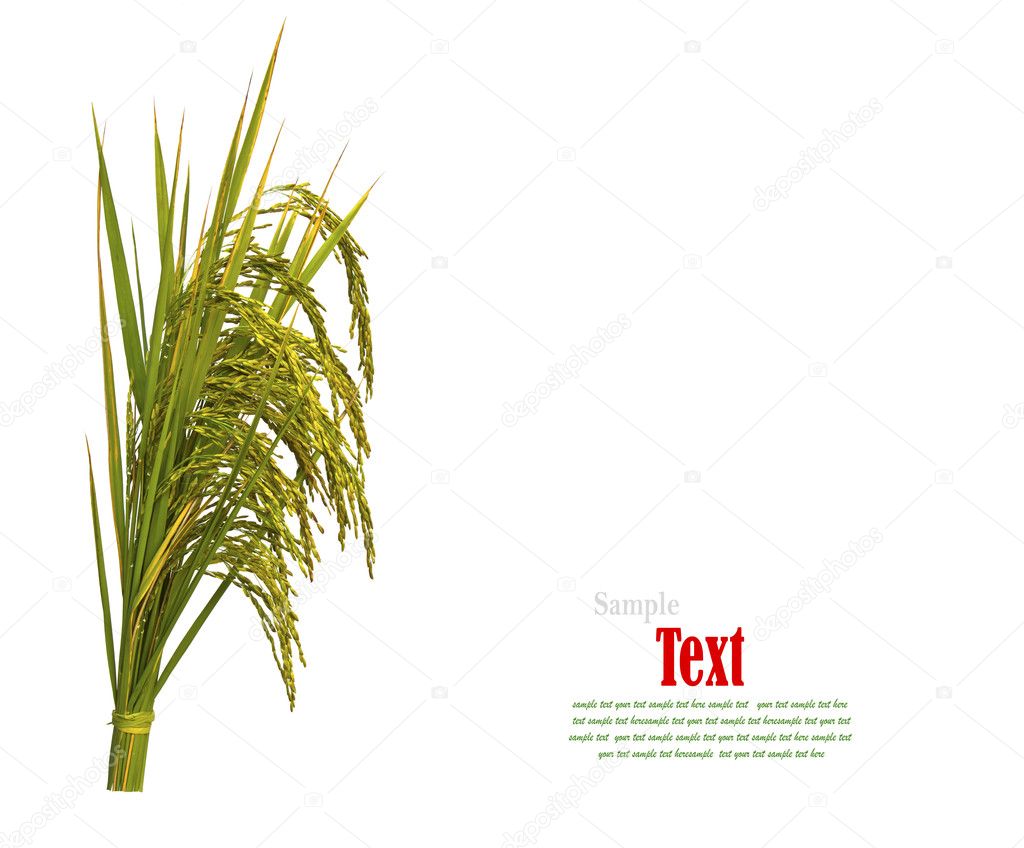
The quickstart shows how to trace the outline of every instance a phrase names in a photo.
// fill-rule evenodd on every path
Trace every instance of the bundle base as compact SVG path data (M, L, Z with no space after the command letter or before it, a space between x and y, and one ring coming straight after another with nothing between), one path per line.
M149 734L133 734L115 728L112 733L109 763L107 789L113 791L142 791L143 787L148 747Z

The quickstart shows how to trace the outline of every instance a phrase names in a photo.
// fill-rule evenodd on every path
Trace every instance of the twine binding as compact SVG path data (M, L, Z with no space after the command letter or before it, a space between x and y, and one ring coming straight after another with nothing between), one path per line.
M129 735L149 735L151 725L155 717L155 713L151 711L120 713L114 709L111 724L118 730Z

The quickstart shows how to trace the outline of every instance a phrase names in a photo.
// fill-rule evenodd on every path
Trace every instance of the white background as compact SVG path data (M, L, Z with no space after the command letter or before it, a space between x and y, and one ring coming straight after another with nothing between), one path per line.
M663 697L654 622L594 615L593 596L678 598L680 616L656 622L701 635L745 629L745 697L849 699L855 740L813 763L646 761L621 766L535 836L543 846L877 845L1018 845L1024 728L1020 721L1022 515L1024 306L1020 246L1024 223L1024 83L1019 2L669 3L661 0L272 3L259 0L149 3L36 3L9 8L0 65L0 225L3 233L2 412L4 592L0 593L0 834L29 833L33 845L501 845L592 766L592 751L567 743L572 699ZM168 145L183 107L195 209L216 181L250 70L260 75L283 15L288 16L260 159L285 116L277 174L365 103L331 197L344 210L381 171L385 174L355 228L368 253L378 381L369 412L374 451L369 470L378 534L378 578L325 542L323 579L300 605L307 658L293 715L244 598L224 603L160 697L143 796L107 794L91 766L107 754L109 708L88 511L84 435L103 443L94 256L95 166L88 104L107 122L108 156L124 228L134 216L144 268L154 268L150 110L155 99ZM883 541L769 639L753 639L755 625L873 528ZM882 110L764 212L752 200L873 97ZM511 427L502 415L620 315L630 328ZM337 334L348 325L340 276L319 283ZM320 184L341 145L334 137L303 175ZM41 823L46 796L71 786L72 807ZM64 361L67 376L36 392L48 369ZM20 396L36 393L29 413L13 414Z

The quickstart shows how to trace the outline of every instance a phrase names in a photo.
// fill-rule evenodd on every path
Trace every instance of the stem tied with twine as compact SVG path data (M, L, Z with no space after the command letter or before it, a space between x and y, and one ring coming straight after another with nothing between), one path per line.
M267 186L276 139L250 201L239 207L242 188L257 142L280 43L280 33L251 111L243 103L219 184L205 208L194 249L187 250L191 175L181 169L183 120L173 164L165 160L154 114L154 150L159 274L150 308L144 303L135 234L131 228L131 264L121 232L99 127L93 115L98 158L97 259L107 444L107 467L120 599L120 617L108 583L92 455L88 448L90 494L109 680L113 701L109 789L141 791L157 696L225 593L233 586L254 604L293 709L295 702L294 659L304 662L293 605L295 570L310 580L319 557L315 536L324 531L313 506L318 503L336 517L341 547L360 535L371 578L374 560L373 527L365 492L364 464L370 452L362 407L372 394L373 366L367 286L360 264L366 255L348 229L369 195L369 189L342 218L325 199L331 178L318 194L305 183ZM353 363L328 335L323 307L311 284L332 256L339 264L349 305ZM119 413L104 291L104 234L129 384L124 413Z

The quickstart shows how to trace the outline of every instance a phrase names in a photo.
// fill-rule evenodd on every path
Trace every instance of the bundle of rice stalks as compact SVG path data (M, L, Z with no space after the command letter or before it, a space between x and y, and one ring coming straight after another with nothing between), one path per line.
M156 697L225 593L234 586L253 603L272 649L292 709L295 702L294 658L304 663L293 605L295 570L310 579L319 557L313 533L324 531L313 508L317 502L337 518L339 544L361 534L371 578L374 555L371 515L365 496L364 462L370 449L364 425L363 402L372 393L373 369L366 285L359 261L366 256L348 230L369 192L342 218L307 183L267 187L269 158L251 201L239 208L239 199L260 128L280 42L280 34L247 122L243 104L213 204L208 201L194 252L187 248L190 178L181 179L181 129L172 168L168 169L154 119L156 205L160 256L159 277L147 322L134 235L132 268L122 237L99 129L94 119L98 155L97 252L109 480L121 602L119 628L114 627L91 454L89 460L91 500L107 660L113 703L109 790L141 791ZM349 332L359 357L350 371L343 360L344 350L333 343L311 282L332 255L345 268L351 312ZM128 376L127 410L119 414L107 320L102 235L104 230ZM203 605L192 599L201 585L217 585Z

